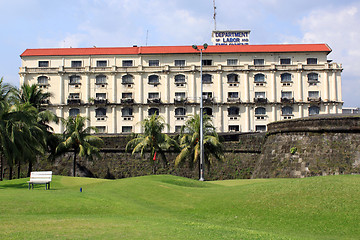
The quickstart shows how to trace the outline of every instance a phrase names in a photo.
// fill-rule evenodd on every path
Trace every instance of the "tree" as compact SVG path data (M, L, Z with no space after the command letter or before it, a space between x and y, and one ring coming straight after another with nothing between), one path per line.
M193 168L194 164L198 162L200 158L200 115L195 115L188 119L185 124L182 128L179 142L181 150L179 154L175 160L175 167L188 161L191 168ZM208 167L209 170L213 160L214 159L221 161L223 158L223 147L215 130L212 124L210 117L205 114L203 118L203 128L204 132L203 136L204 152L204 162Z
M178 147L176 141L171 138L167 135L162 132L166 125L163 118L154 114L141 122L144 132L143 134L138 134L131 140L127 143L126 147L126 151L132 150L132 154L139 152L143 158L146 153L150 153L149 160L153 167L153 174L157 173L156 172L156 154L160 155L162 161L165 166L167 164L167 160L164 152L172 147L176 148Z
M71 150L74 152L73 161L73 176L76 177L76 158L78 154L81 157L85 157L92 161L93 156L99 157L100 148L103 143L102 139L98 137L91 135L90 132L92 130L96 131L97 129L94 127L89 127L85 128L86 117L82 117L78 114L75 118L70 116L68 119L63 119L63 123L65 127L65 131L63 132L64 138L62 142L60 142L56 149L56 153L61 153L65 151Z

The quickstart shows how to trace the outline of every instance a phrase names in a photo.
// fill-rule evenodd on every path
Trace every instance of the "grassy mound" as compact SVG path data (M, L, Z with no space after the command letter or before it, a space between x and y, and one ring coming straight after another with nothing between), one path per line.
M360 235L360 176L334 176L299 179L272 179L234 180L210 182L202 182L174 176L160 175L114 180L110 180L54 176L50 191L44 191L44 185L37 185L34 190L27 190L26 179L22 179L0 182L0 239L176 239L357 239ZM78 191L81 187L83 192Z

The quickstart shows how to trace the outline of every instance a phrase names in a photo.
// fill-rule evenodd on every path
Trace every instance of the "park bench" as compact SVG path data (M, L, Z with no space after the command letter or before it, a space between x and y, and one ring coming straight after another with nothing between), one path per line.
M45 184L45 190L50 189L50 183L52 179L52 171L41 171L37 172L31 172L30 176L30 180L28 181L29 187L28 187L30 190L30 185L31 185L33 190L33 184Z

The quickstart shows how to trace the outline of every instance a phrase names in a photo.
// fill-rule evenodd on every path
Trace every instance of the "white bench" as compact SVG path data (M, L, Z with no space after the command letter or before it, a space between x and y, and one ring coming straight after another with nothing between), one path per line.
M30 185L31 185L33 190L33 184L45 184L45 190L50 189L50 183L52 179L52 171L42 171L38 172L31 172L30 176L30 180L28 181L29 187L28 187L30 190Z

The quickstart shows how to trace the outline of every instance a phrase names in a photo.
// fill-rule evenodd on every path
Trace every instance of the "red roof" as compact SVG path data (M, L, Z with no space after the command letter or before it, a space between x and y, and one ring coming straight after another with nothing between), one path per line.
M69 56L92 55L123 55L146 54L170 54L193 53L198 52L190 46L142 46L140 47L121 47L77 48L61 48L39 49L27 49L20 55L21 57L28 56ZM326 44L279 44L275 45L234 45L226 46L222 45L218 46L211 45L206 49L206 53L251 53L272 52L276 53L293 52L325 52L329 53L333 50Z

